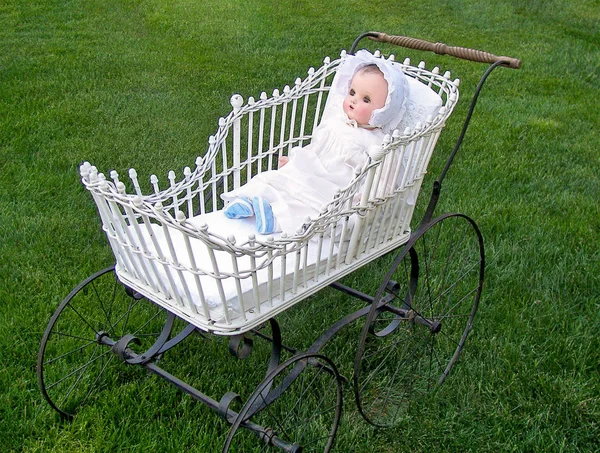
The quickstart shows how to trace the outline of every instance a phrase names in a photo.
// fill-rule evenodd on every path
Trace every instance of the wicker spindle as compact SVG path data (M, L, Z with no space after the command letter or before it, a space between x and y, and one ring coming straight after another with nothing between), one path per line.
M259 157L257 164L257 174L262 173L262 164L264 149L263 151L264 131L265 123L266 107L262 106L260 110L260 114L259 133L258 138L257 153ZM267 99L267 94L263 91L260 96L261 103L266 103Z
M118 172L114 170L110 171L110 176L114 183L116 185L120 182Z
M251 275L253 292L255 306L257 314L261 314L261 307L259 293L259 286L257 274L256 257L256 252L255 250L256 246L255 235L250 235L248 239L248 243L250 248Z
M310 99L310 95L308 92L303 98L302 114L301 119L299 134L298 138L299 138L298 144L299 148L303 146L304 140L303 141L304 135L307 115ZM314 69L312 66L308 71L308 77L309 81L313 79L314 75Z
M219 299L221 302L222 309L226 324L231 324L227 302L223 286L222 278L224 277L220 272L216 257L213 248L209 243L205 243L206 248L208 253L213 272L213 277L217 286L217 290L219 294ZM201 232L208 236L208 227L205 223L199 227Z
M269 145L269 151L273 150L274 148L275 128L277 116L277 105L278 104L274 103L271 108L271 120L270 124ZM268 152L268 170L272 170L273 157L272 152ZM275 99L279 98L279 90L275 89L272 96L274 100ZM262 168L262 161L261 166Z
M243 320L245 321L247 320L245 303L241 286L241 282L237 254L234 252L229 254L232 262L233 274L233 278L235 282L236 291L238 299ZM227 240L231 246L235 245L236 241L235 237L231 234L227 239Z
M221 172L223 184L223 193L229 192L229 177L230 169L228 161L227 150L227 140L223 139L220 143L221 153ZM226 125L225 119L220 117L219 122L219 127L223 129ZM217 209L216 202L214 207L213 205L213 211Z
M214 212L218 210L218 195L217 191L218 187L217 184L218 180L214 178L210 178L212 179L211 186L211 192L212 202L211 211L209 212ZM213 175L217 174L216 165L216 159L213 159L211 167L211 170ZM227 188L225 187L224 191Z
M345 261L345 263L349 265L352 261L359 247L360 238L362 237L365 219L362 215L358 215L351 236ZM367 208L376 172L379 165L374 165L369 168L361 199L358 207L363 210ZM383 151L381 146L374 146L369 151L369 155L372 162L378 162L383 156Z
M443 80L439 88L438 93L441 97L448 84L448 80L449 82L451 77L451 73L450 71L446 71L443 76Z
M240 135L241 124L240 117L236 115L239 111L243 103L243 98L238 94L231 96L230 102L232 106L234 115L233 126L233 143L232 147L233 157L233 188L236 189L240 186L240 152L241 154L240 145Z
M195 213L193 205L193 201L194 197L192 191L192 187L190 183L191 175L191 171L190 167L185 166L183 171L185 183L186 191L183 202L187 208L187 217L193 217Z
M394 226L394 221L395 217L394 213L396 209L398 200L400 197L399 193L397 192L400 184L401 175L404 170L404 157L406 150L406 145L400 145L400 147L394 152L395 160L394 170L392 178L393 188L392 198L386 203L386 207L384 213L383 221L380 227L381 236L378 240L379 244L391 236ZM394 135L396 137L400 136L400 132L395 130Z
M292 106L290 118L289 136L288 143L289 141L288 148L288 155L289 151L293 146L295 130L298 98L294 96L292 103ZM300 89L302 81L300 78L296 78L295 84L294 91L298 92ZM301 123L302 125L302 118ZM281 156L281 149L280 154Z
M178 200L177 191L175 190L176 180L176 175L174 171L170 170L168 173L168 177L172 193L173 211L175 217L176 217L179 211L179 204Z
M315 116L314 114L312 133L313 135L317 126L318 126L322 111L321 111L323 96L325 89L326 78L327 77L323 76L320 82L319 89L317 97L317 104L315 110ZM325 74L327 74L327 70L331 63L330 57L326 57L323 61L323 66Z
M148 276L148 284L157 292L159 288L163 288L160 282L161 278L155 265L152 252L149 248L144 233L143 235L135 214L130 206L126 205L124 206L130 225L129 229L133 229L133 233L134 241L140 251L139 259L145 266L146 262L151 271L152 272L147 272ZM133 200L133 205L139 209L142 205L142 197L136 196Z
M248 113L248 126L247 139L246 176L246 183L252 178L252 167L253 145L253 133L254 117L254 113L251 109ZM254 97L248 97L248 105L252 107L255 103Z
M106 198L99 196L96 192L92 192L93 199L98 207L99 213L110 244L115 254L118 264L124 267L127 272L137 278L139 278L137 272L132 252L129 247L124 246L126 243L120 223L116 219L112 212L111 206ZM98 179L95 167L90 167L88 175L89 180L92 184L96 183ZM120 215L120 211L117 215Z
M325 276L329 276L332 270L334 252L335 246L335 242L334 238L336 237L337 223L335 222L330 225L330 236L329 247L326 265L325 272Z
M153 173L150 177L150 181L153 188L155 194L159 194L160 193L159 182L158 177L155 175Z
M273 266L273 254L274 240L273 236L269 236L267 239L268 247L267 255L268 259L267 280L267 298L268 306L272 308L273 306L273 279L274 275ZM285 275L285 272L282 273Z
M170 256L170 261L181 283L181 286L183 290L183 297L180 297L179 291L175 291L176 299L180 306L185 306L187 301L189 306L193 304L191 294L179 262L177 252L174 246L171 234L171 228L168 227L166 223L162 223L162 229L165 240Z
M321 261L321 257L324 237L324 233L322 232L318 235L317 246L317 257L315 265L314 280L316 284L319 280Z
M427 85L428 87L433 89L433 82L434 78L437 79L437 77L433 77L439 75L440 71L439 66L438 68L437 66L433 68L431 72L432 72L433 76L429 75L427 79L428 79L428 83Z
M130 179L132 182L137 195L142 196L142 192L139 184L137 172L133 167L129 171L129 175Z
M280 122L280 129L278 149L278 157L282 156L285 140L287 122L288 106L289 102L282 102L282 114ZM285 97L288 97L290 92L290 87L286 85L283 92ZM276 164L275 167L270 159L269 162L269 169L273 169L276 168ZM293 131L290 131L290 134L293 134ZM297 101L294 99L293 104Z
M302 242L301 250L302 254L302 280L303 288L307 288L307 283L308 275L307 277L308 269L308 261L309 245L310 241L307 240ZM308 219L307 223L310 223L310 219Z
M108 202L114 223L116 231L120 231L119 239L123 241L121 246L130 250L132 259L131 262L136 269L136 273L139 279L150 286L151 278L144 259L140 254L140 251L138 246L131 231L127 225L124 218L119 205L113 200L109 198ZM121 181L117 186L117 190L122 194L125 194L125 186ZM135 219L130 217L125 204L124 209L129 218L129 223L137 223Z
M301 268L301 243L295 242L294 264L294 268L292 288L292 294L296 295L298 286L299 275Z
M285 241L287 239L287 235L284 231L280 236L283 241L281 251L281 266L280 287L280 291L279 293L280 301L283 302L285 301L286 292L286 288L285 286L286 282L285 275L287 275L287 245Z
M342 229L340 237L337 255L336 267L339 268L342 263L342 258L344 258L343 253L343 247L347 240L349 231L348 224L348 216L345 216L342 222ZM333 237L332 240L333 243Z
M154 260L158 261L158 265L162 265L164 271L167 276L167 280L171 283L171 291L175 291L175 286L170 273L170 267L166 265L166 261L163 254L159 243L153 230L151 221L148 215L142 213L142 221L146 230L146 234L150 239L154 248L154 253L150 253L150 261L153 265ZM171 297L163 278L159 275L157 279L163 294L169 298ZM162 210L162 206L160 206L160 210Z
M196 167L194 171L196 181L197 189L198 203L199 209L195 213L205 214L205 209L204 202L205 204L204 189L204 180L203 173L204 175L203 166L204 161L201 156L197 156L195 161Z

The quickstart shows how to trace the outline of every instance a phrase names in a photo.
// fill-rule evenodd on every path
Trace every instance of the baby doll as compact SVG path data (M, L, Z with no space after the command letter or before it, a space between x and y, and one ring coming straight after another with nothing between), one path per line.
M255 176L246 184L222 196L227 203L223 213L229 218L241 218L255 216L257 233L268 234L278 231L295 232L307 217L315 218L332 199L337 191L346 187L354 177L356 170L361 168L368 159L368 149L375 145L381 145L385 134L399 122L408 92L408 84L402 71L387 61L373 56L365 51L359 51L356 56L349 57L339 68L330 96L342 94L341 111L322 121L316 129L310 144L304 147L290 150L290 157L280 159L278 170L264 172Z

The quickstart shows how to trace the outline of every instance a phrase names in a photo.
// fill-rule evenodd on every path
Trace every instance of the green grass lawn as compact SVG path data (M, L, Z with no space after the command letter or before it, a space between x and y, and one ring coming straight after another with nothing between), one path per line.
M600 4L598 0L393 2L309 1L146 0L3 0L0 7L0 352L0 444L3 451L157 451L220 451L228 426L211 411L144 371L115 365L112 386L99 392L70 423L62 422L43 399L37 385L35 365L40 340L52 312L76 284L95 271L114 263L93 203L79 181L78 166L87 159L103 171L136 168L141 176L155 173L164 179L169 170L181 171L203 153L220 117L228 114L230 94L238 92L246 98L284 86L350 45L361 32L375 30L479 49L523 59L522 70L497 69L486 85L464 145L445 181L438 212L458 211L475 218L485 237L488 262L485 287L476 323L460 362L439 392L425 401L415 401L405 423L392 430L375 430L357 414L349 384L344 393L344 411L335 451L379 452L450 451L600 452L600 205L599 111L600 89ZM232 383L246 397L259 382L260 351L246 364L229 357L225 343L194 338L165 357L165 368L220 396ZM461 102L442 135L430 166L431 178L438 175L457 136L469 97L486 65L381 46L383 50L448 69L461 80ZM353 306L339 294L326 289L280 318L285 339L309 341ZM353 330L323 351L350 370L356 334ZM375 264L351 277L373 288L382 277L384 266ZM432 178L425 181L420 206L427 202Z

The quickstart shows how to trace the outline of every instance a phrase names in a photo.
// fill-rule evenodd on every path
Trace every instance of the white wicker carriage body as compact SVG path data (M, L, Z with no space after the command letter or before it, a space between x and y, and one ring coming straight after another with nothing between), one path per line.
M346 55L334 61L327 59L318 70L309 70L307 78L268 97L263 93L258 101L250 98L245 106L240 95L232 97L233 112L222 119L205 155L197 159L195 170L185 167L183 179L177 182L173 171L169 173L170 187L160 190L156 176L151 177L153 193L142 194L135 171L129 170L135 193L126 193L125 185L115 171L107 178L86 162L81 167L82 180L97 204L104 229L116 259L116 273L124 284L204 331L222 335L235 335L250 330L336 280L406 242L410 236L410 224L416 198L438 137L458 99L458 80L452 81L449 73L440 75L438 70L426 71L422 62L418 67L397 63L414 81L434 90L442 105L435 114L419 121L418 112L408 119L416 124L403 123L402 130L387 136L379 150L372 152L368 163L346 188L340 191L317 219L309 219L298 232L268 236L253 235L248 222L225 219L220 210L223 204L219 195L242 185L257 173L276 168L278 157L291 149L309 143L313 131L322 119L335 70Z

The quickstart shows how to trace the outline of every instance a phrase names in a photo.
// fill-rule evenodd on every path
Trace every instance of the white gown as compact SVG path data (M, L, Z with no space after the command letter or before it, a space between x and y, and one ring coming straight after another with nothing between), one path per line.
M354 177L356 169L361 168L367 161L369 148L375 145L381 145L385 134L379 129L367 129L356 126L342 116L324 121L317 129L310 144L302 148L291 149L289 162L279 170L267 171L256 175L248 183L233 191L221 196L227 202L239 197L263 196L271 205L280 230L292 235L304 223L307 217L316 218L321 211L333 198L337 191L346 187Z

